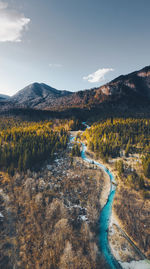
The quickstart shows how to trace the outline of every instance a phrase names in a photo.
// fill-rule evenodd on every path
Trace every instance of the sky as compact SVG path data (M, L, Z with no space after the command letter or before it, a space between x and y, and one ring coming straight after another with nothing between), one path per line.
M93 88L104 84L122 74L126 74L144 67L150 64L150 0L46 0L0 0L0 93L12 95L29 84L34 82L45 83L57 89L75 91Z

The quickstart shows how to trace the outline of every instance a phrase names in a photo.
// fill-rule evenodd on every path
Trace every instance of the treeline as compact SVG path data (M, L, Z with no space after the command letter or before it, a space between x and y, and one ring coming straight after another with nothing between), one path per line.
M70 130L72 131L77 130L83 127L81 120L76 119L75 117L71 117L70 119L61 119L59 118L42 120L39 118L36 120L31 119L33 120L22 119L21 116L1 116L0 119L0 132L3 130L7 130L8 128L17 127L31 127L29 126L34 125L37 123L42 124L44 121L44 123L48 123L52 128L57 127L58 127L59 131L62 127L63 128L66 130ZM34 112L35 114L35 111Z
M68 134L67 129L63 128L63 124L59 122L38 122L40 123L32 122L22 122L22 126L18 127L18 121L13 121L13 127L7 128L1 122L0 141L0 169L8 172L12 176L17 169L19 172L38 167L40 163L49 158L53 159L55 152L61 149L65 149L67 145L68 139Z
M84 132L85 139L86 138L88 143L88 147L91 151L95 152L96 156L101 158L105 161L107 161L109 157L113 158L124 155L127 157L130 153L139 153L145 156L149 156L150 148L150 120L146 119L111 119L101 123L94 125L89 129ZM143 166L145 175L148 177L150 176L150 157L143 158Z

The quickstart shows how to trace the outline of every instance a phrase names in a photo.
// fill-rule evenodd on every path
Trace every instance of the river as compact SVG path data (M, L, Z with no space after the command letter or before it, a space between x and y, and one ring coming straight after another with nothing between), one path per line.
M108 237L108 233L109 225L112 209L113 200L115 195L116 187L111 183L114 182L115 184L115 179L112 173L102 164L87 157L85 153L86 151L86 147L84 143L82 143L82 149L81 156L84 161L94 164L101 168L102 170L108 174L110 179L111 187L107 202L103 208L100 214L99 225L99 245L100 249L104 256L111 269L118 269L122 268L121 266L112 254L111 251L109 244ZM85 128L90 128L84 121L83 124L87 127Z

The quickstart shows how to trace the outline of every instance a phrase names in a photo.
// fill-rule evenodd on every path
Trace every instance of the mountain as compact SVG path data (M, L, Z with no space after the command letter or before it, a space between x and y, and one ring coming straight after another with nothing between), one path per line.
M123 75L100 87L88 90L81 91L73 93L68 91L60 91L53 88L45 84L41 83L34 83L28 86L19 92L11 98L11 101L25 107L47 110L54 110L70 108L74 107L83 108L96 106L107 103L116 104L123 106L146 104L150 102L150 65L138 71L136 71L127 75Z
M106 99L114 102L118 100L129 101L127 102L131 103L131 101L135 101L136 103L140 103L144 101L150 101L150 66L148 66L138 71L136 71L127 75L122 75L112 81L101 87L95 90L95 96L99 101L103 95Z
M61 97L63 97L70 94L70 92L68 91L63 91L57 90L43 83L36 83L38 82L31 84L21 90L11 98L11 101L15 104L25 107L34 108L38 108L40 105L40 108L44 108L47 106L55 106L53 105L57 104L57 99Z
M148 66L138 71L133 72L127 75L122 75L118 77L110 82L100 87L76 92L63 91L57 90L43 83L34 83L26 87L9 99L9 102L0 106L0 110L2 111L17 109L30 109L44 111L51 111L51 116L53 110L53 115L62 116L77 116L92 117L101 115L103 118L105 115L109 116L113 115L115 116L134 115L138 113L143 114L150 116L150 66Z
M102 108L106 107L108 109L116 107L117 109L124 110L137 108L141 108L144 106L150 106L150 65L138 71L136 71L127 75L123 75L100 87L89 90L81 91L65 97L65 103L67 107L76 107L92 109L98 108Z

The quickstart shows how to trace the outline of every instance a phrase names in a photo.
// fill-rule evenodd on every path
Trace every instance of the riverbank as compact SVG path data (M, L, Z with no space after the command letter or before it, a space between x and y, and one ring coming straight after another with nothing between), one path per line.
M124 186L121 187L120 184L117 172L115 169L114 164L110 163L104 164L102 160L96 160L96 162L99 162L106 166L109 170L113 172L113 173L117 179L118 188L117 189L117 194L114 199L109 227L108 239L112 254L120 263L123 268L137 268L133 266L140 266L140 264L144 264L140 261L143 257L136 250L125 237L121 231L121 227L124 231L128 231L125 217L122 219L120 218L118 213L116 209L116 203L124 205L124 203L123 199L127 200L126 199L126 195L122 195L122 190ZM87 152L87 156L90 156L94 161L95 157L92 152L88 151ZM145 267L141 268L150 268L146 261L145 262ZM137 224L133 221L132 223L133 227ZM132 206L134 209L135 203ZM131 236L131 240L133 240L134 242L134 240ZM128 214L127 210L125 215ZM119 197L118 196L118 192L119 194L120 192ZM119 198L122 197L122 199Z
M135 250L124 236L122 232L121 233L120 224L121 224L116 215L114 209L112 209L112 214L110 220L109 230L108 237L110 247L112 252L114 256L118 261L125 262L136 261L140 260L140 257Z
M108 236L109 224L111 213L114 195L115 195L115 185L113 188L113 184L116 184L112 173L103 165L99 162L95 161L92 157L91 159L90 153L86 152L86 148L85 144L82 143L82 149L81 156L84 161L88 163L92 164L96 166L96 169L100 169L100 171L102 171L108 176L110 188L108 193L108 197L105 204L102 209L100 213L99 228L99 245L100 249L104 256L108 264L112 269L121 268L120 264L118 262L113 255L110 249L109 243L108 240ZM107 190L108 192L108 187ZM87 156L88 154L88 158Z
M143 254L149 259L150 259L150 224L149 220L150 212L150 203L149 199L144 199L141 193L124 185L123 183L119 183L119 185L116 194L113 206L113 211L119 221L119 226L126 232L128 236ZM138 260L142 258L140 257L136 259L134 260Z

